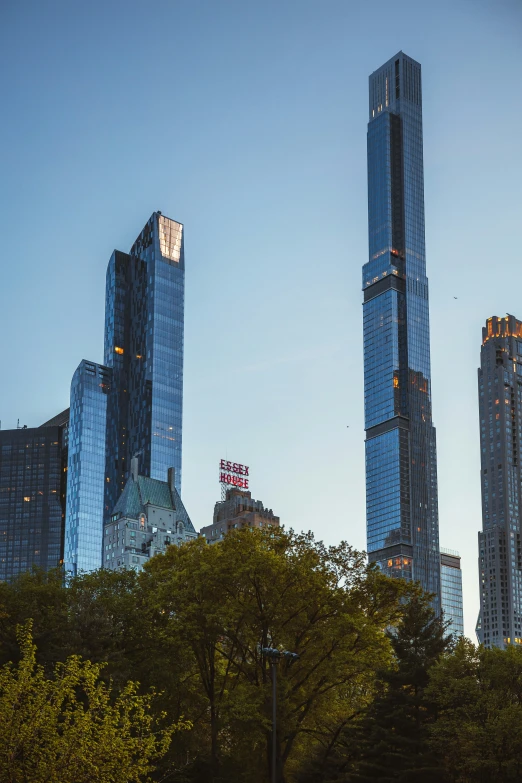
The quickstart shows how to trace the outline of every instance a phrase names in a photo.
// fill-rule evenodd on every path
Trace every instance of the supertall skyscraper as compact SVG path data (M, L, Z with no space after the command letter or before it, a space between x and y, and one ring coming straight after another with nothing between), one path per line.
M509 315L504 318L491 317L482 331L481 365L478 371L479 408L481 436L482 531L479 535L480 612L477 632L478 640L488 647L522 644L522 526L521 522L522 392L522 322Z
M104 366L83 361L76 371L71 388L71 413L68 488L65 541L66 568L73 572L98 568L102 563L103 523L109 519L130 474L131 459L137 456L140 475L164 481L169 468L174 468L176 490L181 491L181 474L184 315L184 254L182 225L155 211L139 235L128 254L114 250L107 268L104 355Z
M363 267L367 528L367 546L370 558L391 575L419 581L425 589L435 594L434 607L440 609L440 572L435 431L432 421L428 289L425 253L421 65L400 52L369 77L368 172L369 260Z

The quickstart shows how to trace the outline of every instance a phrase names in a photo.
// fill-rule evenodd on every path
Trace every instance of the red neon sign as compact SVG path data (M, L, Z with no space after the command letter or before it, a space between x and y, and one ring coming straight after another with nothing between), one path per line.
M220 470L219 479L220 483L229 485L244 489L249 489L249 478L242 478L245 476L249 476L249 467L239 463L234 463L221 459L219 466Z

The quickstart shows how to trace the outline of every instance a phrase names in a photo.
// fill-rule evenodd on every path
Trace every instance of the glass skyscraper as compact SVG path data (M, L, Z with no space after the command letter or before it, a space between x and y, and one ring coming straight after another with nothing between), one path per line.
M40 427L0 431L0 581L8 580L35 566L45 570L58 567L63 555L63 539L65 508L65 490L67 471L67 453L68 409Z
M129 476L131 458L139 456L139 474L163 481L169 468L174 468L177 492L181 492L181 471L184 321L184 254L182 225L155 211L136 240L128 255L120 252L113 253L107 269L105 337L105 364L113 369L113 390L108 401L105 517L111 514Z
M479 407L481 437L482 530L479 535L480 612L476 636L486 647L515 645L522 645L522 507L521 503L522 413L522 322L509 315L504 318L490 317L482 331L481 365L478 371Z
M107 267L104 354L104 366L82 362L73 379L71 390L71 423L66 534L66 564L71 571L91 570L102 566L103 525L110 517L129 476L131 459L138 457L140 475L164 481L169 469L173 467L177 492L181 489L182 414L184 319L184 254L182 225L155 211L128 253L114 251Z
M463 607L461 560L459 553L452 550L441 548L440 552L441 572L441 593L442 609L444 613L444 619L450 621L450 625L447 630L457 636L462 636L464 632Z
M83 360L74 374L71 387L67 492L64 557L66 571L75 575L80 572L94 570L101 566L103 534L103 501L105 480L107 400L111 384L111 372L108 368Z
M369 260L363 267L364 373L365 395L367 532L367 546L370 558L391 575L419 581L424 588L435 595L434 608L440 610L440 574L435 431L432 421L428 291L425 255L421 65L400 51L369 77L368 172Z

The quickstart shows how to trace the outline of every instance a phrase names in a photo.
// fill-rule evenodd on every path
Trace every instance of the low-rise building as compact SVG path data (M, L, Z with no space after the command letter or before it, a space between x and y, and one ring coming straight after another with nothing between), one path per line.
M220 540L232 529L238 529L246 527L255 528L280 525L280 518L274 515L272 509L266 509L261 501L251 499L251 492L235 488L227 489L225 499L215 504L213 524L200 529L200 535L204 536L210 545Z
M196 538L197 534L175 486L175 476L173 467L168 470L168 480L164 482L138 474L138 458L131 460L131 474L108 522L104 528L103 567L110 570L127 569L141 570L145 562L155 554L164 552L169 545L179 545L188 540Z

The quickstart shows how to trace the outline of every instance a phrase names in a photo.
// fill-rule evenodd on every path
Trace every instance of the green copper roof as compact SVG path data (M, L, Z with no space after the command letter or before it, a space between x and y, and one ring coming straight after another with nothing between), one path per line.
M187 512L176 489L171 490L169 483L139 475L136 482L131 475L128 480L122 493L114 509L114 514L120 514L125 517L137 520L141 513L145 513L145 505L149 504L175 511L176 521L183 521L186 530L196 532Z
M137 481L139 487L140 497L144 506L148 503L168 509L175 509L175 507L168 483L146 477L139 475Z
M134 519L138 519L139 515L144 512L140 497L137 483L130 477L127 482L121 495L117 503L113 513L121 513L125 516Z

